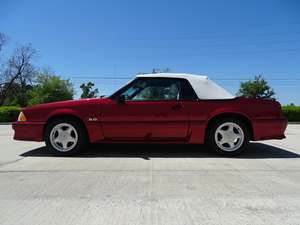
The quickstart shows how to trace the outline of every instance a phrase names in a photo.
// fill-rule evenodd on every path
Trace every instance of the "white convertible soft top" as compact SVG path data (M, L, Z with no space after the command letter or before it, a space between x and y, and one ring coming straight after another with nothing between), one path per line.
M215 83L213 81L209 80L207 76L197 75L188 74L182 73L157 73L155 74L145 74L137 75L137 77L145 77L166 78L180 78L188 80L191 85L196 93L199 99L231 99L236 97L232 95L224 89Z

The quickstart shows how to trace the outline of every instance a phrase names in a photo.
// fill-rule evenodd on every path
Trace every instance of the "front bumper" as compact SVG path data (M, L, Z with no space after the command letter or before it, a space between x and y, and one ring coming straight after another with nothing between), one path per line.
M17 140L36 141L43 141L44 125L46 124L43 122L16 122L12 124L12 128L14 129L14 139Z
M253 137L254 141L272 139L284 139L285 137L284 133L286 129L288 123L287 119L283 118L278 118L280 119L264 119L254 120L253 123Z

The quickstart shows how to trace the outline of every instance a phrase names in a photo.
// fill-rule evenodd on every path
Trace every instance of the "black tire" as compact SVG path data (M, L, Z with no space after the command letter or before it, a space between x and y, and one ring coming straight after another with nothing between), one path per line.
M210 148L211 149L219 154L226 156L235 156L239 155L246 150L249 143L250 135L249 129L244 122L236 118L221 118L212 123L208 128L207 134L206 137L206 142ZM231 151L225 150L219 147L215 139L215 134L218 128L219 127L225 123L233 123L238 125L242 130L244 134L244 139L245 140L241 141L240 147L239 147L235 150Z
M88 142L86 131L83 125L78 121L74 119L70 118L57 118L50 122L47 126L45 132L44 141L45 139L46 147L47 151L56 156L70 156L75 155L84 150ZM50 140L51 130L52 132L53 128L60 124L64 124L62 123L68 124L75 128L78 137L77 142L70 150L66 151L60 151L53 146Z

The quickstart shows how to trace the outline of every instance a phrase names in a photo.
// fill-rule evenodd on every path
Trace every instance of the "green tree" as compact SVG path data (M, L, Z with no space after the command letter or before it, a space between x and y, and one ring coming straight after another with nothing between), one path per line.
M82 90L81 98L93 98L97 97L98 93L99 93L98 89L96 89L92 90L92 89L94 85L94 83L90 82L86 83L88 84L81 84L80 87Z
M245 82L241 82L239 90L237 94L239 96L251 98L270 98L274 97L275 93L273 89L269 86L267 82L262 76L263 75L258 75L260 76L255 76L254 80L250 80Z
M58 101L69 100L73 99L74 93L74 89L72 83L68 80L62 80L59 76L53 75L51 75L47 72L41 72L37 77L36 83L33 87L30 93L31 98L29 102L29 105L52 102Z
M4 105L15 106L26 107L28 104L30 97L30 91L31 91L33 87L32 84L24 84L14 83L10 88L8 92L7 97L4 102Z

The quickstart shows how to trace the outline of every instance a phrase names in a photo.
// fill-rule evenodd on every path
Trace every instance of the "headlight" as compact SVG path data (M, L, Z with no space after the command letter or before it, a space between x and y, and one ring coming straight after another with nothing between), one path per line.
M27 120L23 112L21 111L18 117L18 121L21 122L25 122Z

